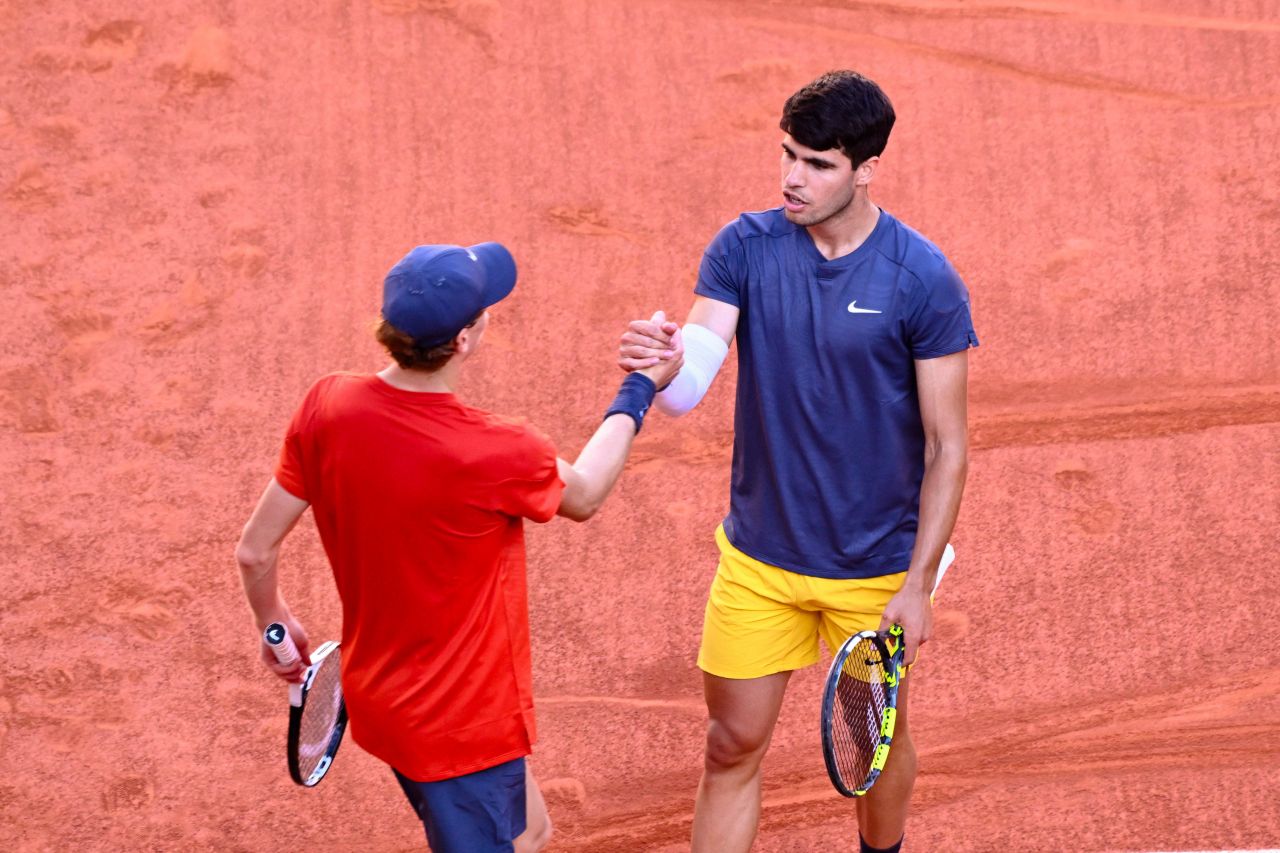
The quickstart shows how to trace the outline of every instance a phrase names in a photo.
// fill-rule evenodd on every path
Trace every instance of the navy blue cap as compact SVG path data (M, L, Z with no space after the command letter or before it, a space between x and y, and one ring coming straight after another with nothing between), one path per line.
M510 252L498 243L488 242L466 248L453 245L425 245L414 248L389 271L384 280L382 317L398 330L411 336L420 347L435 347L450 341L485 309L506 297L513 290L517 276L516 265Z

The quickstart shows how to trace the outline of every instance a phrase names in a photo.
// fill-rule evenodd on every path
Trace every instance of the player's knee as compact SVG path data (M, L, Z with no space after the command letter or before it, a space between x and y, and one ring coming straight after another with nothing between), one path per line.
M890 751L886 769L892 768L892 772L903 777L915 779L918 769L918 758L915 745L909 734L901 737L895 736Z
M762 758L768 742L768 732L760 732L749 729L737 729L714 719L709 722L707 733L705 763L708 771L734 769L759 763Z

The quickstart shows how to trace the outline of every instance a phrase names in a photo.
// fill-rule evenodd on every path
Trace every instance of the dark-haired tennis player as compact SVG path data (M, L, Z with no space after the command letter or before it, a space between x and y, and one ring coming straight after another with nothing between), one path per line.
M849 635L898 623L904 628L908 662L932 633L930 592L959 508L967 469L966 394L968 348L977 345L966 288L939 249L870 201L868 192L896 116L878 85L853 71L826 74L790 97L782 111L782 207L739 216L722 229L705 251L683 337L686 365L656 404L671 415L685 413L703 397L736 335L739 361L730 509L716 535L721 557L710 591L699 658L709 716L704 769L692 827L694 853L734 853L750 849L760 813L761 766L791 672L819 661L819 635L834 650ZM887 766L875 786L856 805L863 851L899 851L917 763L906 714L909 679L901 687L897 728ZM636 320L622 339L619 363L627 370L659 364L677 326Z
M540 850L551 835L545 804L525 761L536 739L531 679L523 519L545 522L558 514L580 522L592 517L613 487L658 384L667 384L682 358L678 341L663 364L627 377L600 426L573 464L559 458L547 437L526 424L469 407L454 394L489 325L488 308L509 294L517 281L511 253L496 243L471 246L418 246L386 275L379 338L395 362L377 374L337 373L315 382L291 420L276 472L243 532L236 554L267 667L286 680L298 680L302 666L280 667L261 640L263 627L272 622L285 623L305 658L308 639L278 590L276 565L281 542L310 505L342 600L342 681L353 738L365 749L390 765L422 822L435 853L491 853Z

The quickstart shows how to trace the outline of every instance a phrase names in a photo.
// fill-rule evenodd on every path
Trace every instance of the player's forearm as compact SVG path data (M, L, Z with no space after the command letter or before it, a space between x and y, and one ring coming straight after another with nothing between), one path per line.
M267 486L242 534L236 549L236 556L246 597L260 627L289 612L279 595L276 569L281 546L284 540L308 506L308 502L289 493L273 478Z
M940 560L953 530L960 506L967 474L967 451L964 440L938 443L927 456L921 491L917 537L905 585L923 592L933 591Z
M279 619L288 609L280 595L277 574L278 549L256 551L243 545L236 550L242 585L256 624L261 627Z
M680 333L685 352L684 366L672 381L656 398L656 408L671 416L678 417L688 412L702 400L722 365L728 351L728 344L720 335L701 325L690 323L685 325Z
M636 434L634 419L625 414L614 414L607 418L596 431L571 466L572 475L566 495L565 515L576 520L586 520L598 511L620 477Z

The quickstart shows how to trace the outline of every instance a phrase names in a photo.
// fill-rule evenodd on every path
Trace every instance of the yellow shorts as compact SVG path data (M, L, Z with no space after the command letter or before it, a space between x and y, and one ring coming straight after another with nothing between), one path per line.
M725 678L748 679L805 667L819 662L819 635L833 651L855 632L878 629L883 610L905 582L906 572L865 579L842 580L813 577L791 572L756 560L734 547L719 527L715 534L721 557L706 605L702 640L697 663L704 672Z

